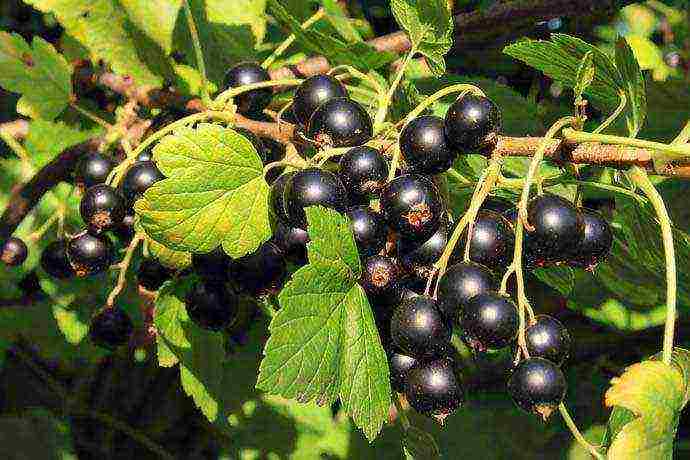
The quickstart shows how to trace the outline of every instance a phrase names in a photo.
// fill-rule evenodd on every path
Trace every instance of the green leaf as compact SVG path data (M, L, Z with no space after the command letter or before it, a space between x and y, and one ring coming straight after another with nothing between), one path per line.
M65 59L55 51L52 45L39 37L34 37L30 47L21 36L16 33L12 34L2 31L0 35L0 86L11 92L20 93L22 96L17 104L17 112L32 118L54 119L64 110L71 98L71 77L72 69Z
M577 70L576 79L576 83L574 88L575 100L575 105L578 106L581 104L583 94L588 87L592 84L595 74L595 69L592 51L588 51L581 60Z
M616 52L615 56L617 68L621 74L622 81L627 99L627 112L626 121L630 137L636 137L644 123L646 115L646 92L645 79L635 56L626 39L622 38L616 44Z
M346 278L357 281L361 273L361 265L355 241L350 226L349 219L333 210L318 206L307 208L306 213L309 224L309 230L310 241L308 245L308 254L310 263L336 266L344 263L349 269Z
M619 91L622 87L621 78L612 60L603 52L597 48L575 37L563 34L553 34L550 41L536 40L523 40L508 46L504 49L504 53L537 69L568 87L574 88L577 84L576 76L580 64L585 55L591 51L595 69L595 74L592 83L585 91L594 101L608 107L615 107L618 103L618 97Z
M150 252L153 257L157 258L160 263L165 266L177 270L181 270L192 265L192 257L191 253L172 250L157 242L149 239L148 242Z
M168 55L172 50L173 34L178 15L182 4L182 0L119 0L130 21L142 31Z
M183 327L183 323L188 321L188 317L184 300L184 296L189 288L189 283L175 282L166 282L159 291L155 304L156 307L154 320L157 330L158 335L166 339L164 340L174 346L182 348L189 348L190 344L186 337Z
M678 426L681 411L687 403L690 385L690 352L683 349L675 348L671 367L658 360L650 360L632 365L619 377L612 380L612 385L605 395L605 405L623 409L629 412L614 411L610 420L606 438L609 443L607 458L611 460L634 458L644 460L673 459L673 443Z
M413 459L417 460L428 459L441 459L440 450L435 440L431 434L421 429L411 425L405 432L403 439L403 446L407 455Z
M446 67L444 57L451 47L453 42L453 21L446 0L392 0L391 4L394 17L400 26L408 33L414 49L427 57L429 66L433 73L437 76L444 75Z
M194 128L185 127L166 137L154 148L154 156L161 171L167 178L153 185L135 205L142 227L149 237L175 251L209 253L220 244L230 256L237 258L252 252L270 236L267 202L269 188L263 177L263 164L252 144L243 136L231 129L211 124L201 124Z
M359 32L354 26L343 10L343 7L335 0L323 0L323 7L325 12L327 13L325 17L338 32L339 34L349 42L362 42L363 40Z
M29 131L24 146L31 155L31 163L34 168L39 169L51 161L64 150L94 137L101 135L104 130L100 127L96 127L87 130L77 129L70 126L62 122L53 122L42 120L33 120L29 126Z

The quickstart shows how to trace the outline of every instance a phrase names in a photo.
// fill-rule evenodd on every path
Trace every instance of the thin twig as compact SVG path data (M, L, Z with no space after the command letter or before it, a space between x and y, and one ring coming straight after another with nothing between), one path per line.
M127 279L127 272L135 251L138 246L145 238L143 234L137 234L130 243L123 259L117 266L119 271L117 283L108 296L106 303L106 308L112 308L118 295L120 294L126 285Z

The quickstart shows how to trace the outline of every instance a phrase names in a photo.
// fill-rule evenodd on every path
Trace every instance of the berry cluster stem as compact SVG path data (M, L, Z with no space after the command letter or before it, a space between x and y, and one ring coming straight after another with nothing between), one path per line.
M625 108L627 104L627 98L624 92L621 92L619 95L620 100L619 104L613 113L598 127L593 131L593 134L598 134L602 132L610 126L614 122L615 122Z
M566 140L572 143L583 143L590 142L613 145L617 145L644 149L648 149L663 153L665 157L671 160L681 160L690 158L690 144L683 144L677 143L667 144L628 137L591 133L580 131L568 128L563 130L563 135Z
M261 67L267 69L293 44L297 37L293 32L273 51L273 53L262 62ZM319 8L311 17L301 24L301 29L306 30L325 16L325 11L323 8Z
M191 8L188 0L184 0L183 5L185 10L185 14L195 53L196 61L201 78L201 98L204 105L208 107L211 102L208 86L208 82L204 57L202 48L196 25L193 17Z
M406 55L395 76L387 92L384 93L379 100L379 106L374 121L374 132L378 134L384 122L388 112L389 107L397 89L405 73L408 66L417 50L415 46L413 46Z
M479 87L469 84L457 84L445 87L433 94L429 96L418 106L406 116L403 120L398 123L398 126L403 126L405 125L418 116L440 99L451 94L457 93L470 92L480 96L485 96L484 92Z
M298 86L305 80L301 79L285 79L281 80L274 80L264 81L242 86L229 88L218 95L211 104L211 107L221 110L224 108L228 101L237 96L244 93L257 89L288 86Z
M119 271L117 283L109 295L106 302L106 308L112 308L118 295L122 292L126 284L127 272L135 251L138 246L146 237L140 233L134 236L127 249L124 258L117 266Z
M599 460L605 460L605 458L596 447L589 443L580 431L573 420L568 411L564 403L559 404L559 411L564 421L578 443L596 459Z
M664 363L671 364L677 311L677 278L674 243L672 228L672 223L662 197L651 182L646 172L638 167L632 167L628 175L632 180L644 193L648 198L655 210L660 224L666 265L667 299L667 310L664 334L662 358Z

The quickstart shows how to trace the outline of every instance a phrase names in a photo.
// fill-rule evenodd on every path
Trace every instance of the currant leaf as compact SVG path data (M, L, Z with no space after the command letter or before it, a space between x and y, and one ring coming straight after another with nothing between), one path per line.
M31 155L31 163L36 169L40 169L52 160L60 153L66 149L100 135L103 133L103 129L99 127L86 130L78 129L68 125L63 122L53 122L42 120L33 120L29 125L29 131L24 146Z

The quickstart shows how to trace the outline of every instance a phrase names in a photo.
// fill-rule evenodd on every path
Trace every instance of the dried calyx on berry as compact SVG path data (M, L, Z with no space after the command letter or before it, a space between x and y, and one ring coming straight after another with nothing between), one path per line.
M309 121L306 135L320 147L352 147L362 145L369 141L373 134L373 127L371 118L364 108L358 103L347 98L334 98L320 105L313 113Z
M508 391L516 405L528 413L532 413L541 416L545 422L557 408L564 399L567 386L564 374L557 365L543 358L534 357L521 361L514 370L508 381Z
M454 362L449 358L441 358L435 360L418 363L409 370L406 375L405 393L407 401L417 412L434 418L442 425L447 417L457 410L464 402L465 398L463 386L457 376Z
M388 164L386 160L378 150L368 146L358 146L347 151L341 158L339 164L339 176L349 192L356 195L365 197L378 192L386 182L389 170Z
M92 232L97 234L107 230L112 229L121 224L126 214L126 208L124 199L118 191L108 185L102 184L98 184L87 189L82 198L80 204L80 213L84 222Z
M391 295L399 290L401 275L400 270L396 261L388 256L374 255L363 260L363 268L360 282L367 294L375 296Z
M114 251L112 244L107 237L93 235L86 230L70 239L67 246L67 254L69 261L78 277L85 277L105 272L109 267L113 261Z
M446 210L445 204L438 189L430 179L420 175L403 175L394 179L385 186L381 193L380 204L382 212L389 226L396 231L403 237L415 241L424 241L431 237L439 228L444 221Z

